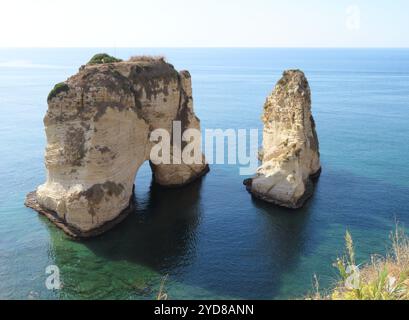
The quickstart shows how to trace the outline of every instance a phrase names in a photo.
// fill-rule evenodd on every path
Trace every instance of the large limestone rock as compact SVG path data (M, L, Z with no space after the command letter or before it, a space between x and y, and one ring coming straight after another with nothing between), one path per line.
M276 85L272 94L268 97L264 106L263 122L264 126L263 135L263 151L261 156L262 164L254 178L245 181L248 190L256 197L280 206L295 208L301 207L312 194L314 189L313 180L318 177L321 171L319 145L314 120L311 113L311 96L309 84L303 72L296 70L284 71L283 76Z
M181 121L182 132L189 128L200 129L200 123L193 110L191 79L189 72L185 71L178 73L172 66L160 58L135 57L128 61L109 60L110 64L103 61L81 67L80 71L65 82L57 85L48 97L48 110L44 120L47 139L45 161L47 172L47 181L28 196L25 204L46 215L66 232L75 237L86 237L99 234L121 220L131 208L135 176L140 166L150 158L150 152L153 145L149 138L151 131L160 128L172 133L172 123L177 120ZM155 181L162 186L173 187L185 185L206 173L209 169L202 155L202 163L190 165L184 163L151 165Z

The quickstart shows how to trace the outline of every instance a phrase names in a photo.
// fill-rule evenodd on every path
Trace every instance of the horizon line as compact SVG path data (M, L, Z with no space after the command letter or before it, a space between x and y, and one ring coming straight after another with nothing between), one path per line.
M141 47L133 46L65 46L4 46L0 46L0 50L5 49L102 49L100 48L107 49L409 49L409 46L392 46L387 46L383 47L379 46L361 46L363 47L353 46L349 47L345 46L290 46L139 46Z

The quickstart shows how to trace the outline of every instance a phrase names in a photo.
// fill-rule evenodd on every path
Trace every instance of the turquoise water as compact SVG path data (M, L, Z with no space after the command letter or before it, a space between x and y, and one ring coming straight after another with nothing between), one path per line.
M397 219L408 227L409 223L409 146L409 50L261 49L1 49L0 55L0 175L2 182L0 189L0 298L79 299L101 298L148 299L155 297L163 275L168 275L166 288L170 298L278 299L299 297L311 291L313 275L319 275L321 287L328 287L336 280L336 273L331 265L333 260L343 252L343 235L348 227L356 241L359 261L364 261L372 253L385 253L389 235ZM123 59L136 54L164 54L176 68L191 70L196 112L201 119L203 128L261 128L260 118L264 101L285 68L299 68L304 70L310 82L313 95L313 110L320 139L323 171L314 196L305 208L296 212L278 208L252 199L243 187L237 166L213 165L210 173L202 180L180 190L160 190L152 186L149 166L145 165L138 174L136 196L137 210L119 226L101 237L82 243L71 241L45 219L23 205L24 196L45 180L43 160L45 141L42 119L46 110L46 97L53 85L68 78L97 51L106 51ZM45 288L45 267L56 264L60 269L63 289L51 291Z

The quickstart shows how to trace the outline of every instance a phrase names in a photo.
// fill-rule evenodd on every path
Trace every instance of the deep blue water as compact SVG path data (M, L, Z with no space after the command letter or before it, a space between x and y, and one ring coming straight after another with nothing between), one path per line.
M397 220L408 227L409 175L409 50L355 49L60 49L0 49L0 255L0 298L37 298L44 299L101 298L152 299L157 292L162 276L169 274L166 288L170 298L251 298L272 299L301 297L312 290L313 274L319 275L321 287L328 287L337 279L332 263L343 251L345 230L350 229L356 243L359 261L363 262L372 253L385 253L389 244L388 237ZM313 111L320 140L323 171L314 196L304 209L295 212L278 208L252 199L243 186L237 166L213 165L210 173L202 180L180 190L159 190L152 185L149 166L145 165L137 175L137 210L119 226L103 236L84 243L71 241L45 219L23 205L25 195L46 179L43 161L45 140L42 120L46 110L46 98L53 85L71 75L95 53L105 51L125 59L136 54L164 54L177 69L187 69L192 73L195 109L203 128L261 128L260 118L264 101L285 68L301 68L310 80L313 98ZM59 266L64 287L59 292L45 289L45 267L54 264Z

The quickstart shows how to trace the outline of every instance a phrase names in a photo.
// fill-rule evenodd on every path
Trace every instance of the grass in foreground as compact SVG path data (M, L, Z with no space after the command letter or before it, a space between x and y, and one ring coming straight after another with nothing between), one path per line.
M348 231L345 236L346 248L346 254L342 257L337 259L334 265L338 271L341 280L329 294L323 295L319 292L318 282L315 276L316 284L316 292L309 298L315 300L409 300L409 239L405 234L403 229L397 226L395 232L391 233L392 247L390 253L385 257L381 257L376 255L372 255L370 263L364 265L359 268L356 266L354 244L351 236Z
M161 300L168 300L168 295L165 289L165 284L167 280L168 276L169 275L166 275L163 277L162 278L158 294L157 295L156 300L160 301Z

